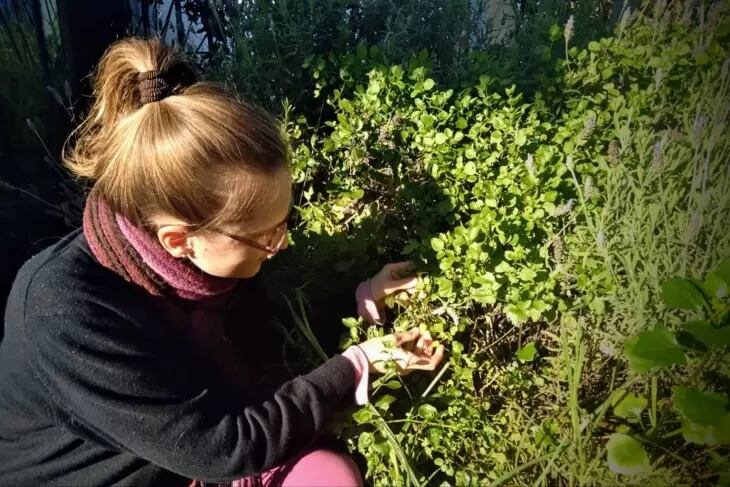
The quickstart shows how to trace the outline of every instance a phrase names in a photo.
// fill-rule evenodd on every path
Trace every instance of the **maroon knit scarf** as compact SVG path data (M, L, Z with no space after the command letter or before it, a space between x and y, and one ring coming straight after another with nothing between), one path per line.
M189 263L173 257L159 243L156 238L121 215L114 213L105 201L92 190L87 199L83 216L83 230L91 251L100 264L116 273L126 280L140 286L153 295L178 298L199 303L192 315L190 329L183 330L191 336L191 343L197 344L196 356L200 359L211 358L222 372L225 380L235 387L243 388L252 382L236 359L236 353L226 336L220 316L221 306L228 292L234 288L238 280L214 277L204 273ZM226 484L217 484L228 487L253 487L265 485L274 486L281 482L288 469L280 466L274 475L268 475L265 483L261 476L255 475ZM194 479L189 487L201 487L203 483Z
M223 294L233 289L237 283L236 279L220 278L206 274L182 259L175 258L162 247L156 238L121 215L113 213L105 201L92 191L87 200L83 217L83 227L85 236L94 255L102 265L120 275L126 280L142 287L150 293L158 296L171 295L191 300L201 300L209 297Z

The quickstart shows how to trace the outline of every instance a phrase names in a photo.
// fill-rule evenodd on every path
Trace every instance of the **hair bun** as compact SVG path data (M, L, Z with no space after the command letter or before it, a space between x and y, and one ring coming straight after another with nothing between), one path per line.
M178 63L166 69L160 70L153 70L139 73L137 77L139 84L139 92L141 105L162 100L166 97L180 92L197 81L197 77L190 67L182 63Z

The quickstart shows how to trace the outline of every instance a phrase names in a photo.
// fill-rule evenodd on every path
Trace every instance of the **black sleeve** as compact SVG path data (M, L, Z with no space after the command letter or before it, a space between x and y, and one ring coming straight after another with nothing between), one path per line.
M241 410L232 409L224 391L211 388L190 377L178 358L170 357L164 347L152 345L142 329L110 310L98 305L91 319L85 312L79 316L57 315L27 316L24 325L26 354L36 377L43 385L51 401L67 413L80 426L141 458L186 477L211 482L225 482L265 470L287 461L313 441L336 411L352 402L355 374L352 364L340 354L335 356L313 371L285 383L269 397L253 400Z

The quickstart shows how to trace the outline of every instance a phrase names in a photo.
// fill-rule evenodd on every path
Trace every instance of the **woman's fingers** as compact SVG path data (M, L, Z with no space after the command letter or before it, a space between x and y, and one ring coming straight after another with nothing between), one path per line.
M407 375L416 370L433 371L443 359L445 351L444 346L432 339L430 332L421 330L416 326L406 331L398 332L381 338L382 347L381 356L383 362L395 361L399 375Z
M374 300L380 302L386 297L398 291L402 291L415 288L418 283L418 277L410 275L414 268L412 262L395 262L397 263L387 264L370 280L372 293Z
M396 340L396 344L395 342L396 347L401 347L405 344L414 340L418 339L421 333L419 327L414 327L409 330L404 332L400 332L395 334Z
M416 349L418 353L422 353L430 357L433 351L432 348L432 341L431 336L429 331L426 331L421 334L416 344Z
M416 286L417 282L417 276L411 275L415 269L415 265L410 261L387 264L383 271L388 272L389 282L385 290L387 294L400 290L410 289Z
M404 261L386 264L370 281L372 297L376 302L380 302L386 297L398 291L405 290L414 290L418 282L418 276L412 275L415 270L415 265L410 261Z
M399 366L401 375L406 375L415 370L431 371L435 370L443 358L444 353L444 349L443 345L439 345L431 356L421 355L410 352L403 352L406 354L396 361Z
M439 345L436 350L431 356L425 356L417 357L415 361L408 368L415 370L420 370L433 371L439 364L442 361L444 353L444 349L443 345Z
M406 331L395 333L395 346L418 353L424 353L431 355L432 348L434 343L431 336L430 332L427 330L422 333L419 327L414 327Z
M398 280L402 279L412 273L415 269L415 264L410 261L404 261L400 262L396 262L387 264L383 267L383 272L388 273L388 274L392 280Z
M415 288L417 284L418 280L418 276L413 276L398 280L389 282L385 285L383 290L386 296L398 291L407 290Z

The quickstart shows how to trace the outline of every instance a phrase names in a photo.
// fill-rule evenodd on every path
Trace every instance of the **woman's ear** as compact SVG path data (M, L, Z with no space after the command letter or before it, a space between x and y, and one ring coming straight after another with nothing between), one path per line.
M158 239L163 248L176 258L193 257L194 252L192 242L192 238L187 227L180 225L166 225L159 228L157 232Z

